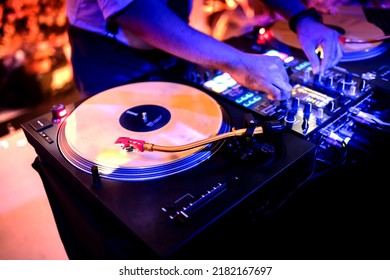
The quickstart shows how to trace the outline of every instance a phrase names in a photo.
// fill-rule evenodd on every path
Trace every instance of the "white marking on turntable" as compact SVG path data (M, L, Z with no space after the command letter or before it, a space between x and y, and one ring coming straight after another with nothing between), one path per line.
M162 115L161 115L154 120L148 123L147 124L148 127L152 127L162 119Z
M126 114L135 115L133 116L138 116L138 113L128 110L127 109Z

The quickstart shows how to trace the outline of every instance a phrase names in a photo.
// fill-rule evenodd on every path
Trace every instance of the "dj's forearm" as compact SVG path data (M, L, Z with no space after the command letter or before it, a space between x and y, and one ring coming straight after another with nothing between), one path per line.
M291 86L282 61L279 57L246 53L231 46L193 28L174 14L165 4L163 0L135 0L118 16L117 20L122 27L144 41L153 46L183 59L205 66L209 68L216 69L229 73L236 82L253 90L263 91L267 93L269 98L279 100L286 99L289 95L291 91Z
M219 70L228 71L230 68L239 66L239 61L234 61L235 57L239 57L240 51L218 40L191 27L174 14L161 0L136 0L131 4L118 16L117 20L121 26L154 47L162 50L189 61Z

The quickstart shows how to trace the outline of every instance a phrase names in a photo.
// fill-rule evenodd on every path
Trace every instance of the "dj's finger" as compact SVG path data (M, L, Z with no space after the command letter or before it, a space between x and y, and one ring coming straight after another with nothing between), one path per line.
M305 53L311 65L313 73L316 74L320 72L320 60L316 52L315 53L315 49L310 49L312 50L306 50Z
M281 91L281 96L279 100L281 100L281 101L290 99L292 90L293 89L286 91Z
M290 84L283 81L281 81L276 85L272 85L266 89L267 97L271 100L285 100L290 97L290 95L292 88Z
M340 61L344 54L343 48L342 44L338 42L336 45L336 50L334 52L334 58L330 63L330 67L333 67L338 64L339 60Z
M333 41L332 39L324 41L322 48L324 53L323 56L324 56L321 62L320 71L322 73L323 73L328 69L333 67L338 63L341 58L343 54L342 46L339 42L335 37Z

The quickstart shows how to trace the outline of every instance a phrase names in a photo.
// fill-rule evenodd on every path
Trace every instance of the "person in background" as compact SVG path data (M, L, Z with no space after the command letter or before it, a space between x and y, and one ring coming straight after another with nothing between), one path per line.
M17 67L9 73L1 93L1 105L7 108L18 108L36 106L52 94L50 86L52 77L51 72L53 65L53 61L54 49L48 44L44 42L40 42L38 43L29 43L24 46L24 57L20 66Z
M67 13L69 24L69 38L72 49L72 63L76 87L83 98L93 95L108 89L134 81L155 71L160 70L170 63L172 58L177 58L229 73L238 83L253 90L263 91L273 100L283 100L289 97L291 90L288 75L280 58L258 54L246 53L189 26L189 17L193 2L189 0L124 0L120 1L86 0L68 0L67 5ZM322 24L320 15L313 9L308 9L300 0L266 0L266 4L288 20L292 29L296 32L303 49L312 66L313 73L322 73L327 69L337 64L343 54L336 31ZM321 61L316 52L318 46L322 47L324 57Z

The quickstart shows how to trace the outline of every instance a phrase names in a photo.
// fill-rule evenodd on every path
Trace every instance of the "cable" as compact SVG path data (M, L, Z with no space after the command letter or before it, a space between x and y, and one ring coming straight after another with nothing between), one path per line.
M287 195L278 205L275 209L276 209L273 213L277 210L281 208L291 196L295 194L304 184L321 176L334 169L344 163L347 158L347 147L345 142L343 140L342 145L342 147L344 152L340 156L338 161L331 165L331 167L323 170L319 172L320 171L316 171L317 167L318 159L317 155L320 149L319 145L317 145L317 147L314 153L314 155L312 167L310 172L306 178L305 178L290 192ZM321 137L318 142L322 141L320 139L325 140L323 135Z
M115 144L121 145L123 150L130 151L128 152L137 151L142 152L147 151L174 152L178 152L187 150L209 144L213 142L231 137L242 136L246 134L248 129L247 128L236 130L233 128L231 132L227 132L213 137L201 140L191 143L185 145L173 146L164 146L156 145L152 143L147 143L142 140L132 139L128 137L120 137L116 140ZM263 128L259 126L253 130L253 135L258 134L263 134Z
M316 164L316 160L314 156L314 161L312 165L312 169L311 170L307 177L302 180L294 189L290 191L280 203L276 206L274 211L272 211L271 215L272 215L283 206L291 196L307 182L312 179L312 177L314 173Z
M362 111L359 111L356 116L361 118L367 121L367 122L374 123L384 126L390 126L390 124L389 122L385 122L373 115Z

